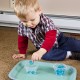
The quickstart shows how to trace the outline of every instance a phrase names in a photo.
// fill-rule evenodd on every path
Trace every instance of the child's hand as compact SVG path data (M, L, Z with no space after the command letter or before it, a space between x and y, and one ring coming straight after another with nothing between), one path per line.
M34 61L37 60L41 60L41 58L47 51L45 49L41 48L40 49L32 54L32 58L30 58Z

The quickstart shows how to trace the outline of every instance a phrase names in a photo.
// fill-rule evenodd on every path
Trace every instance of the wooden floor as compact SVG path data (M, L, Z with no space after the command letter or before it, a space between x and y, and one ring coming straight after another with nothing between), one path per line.
M14 64L18 64L16 63L22 60L23 59L14 60L13 61L12 56L15 52L16 54L18 50L17 47L17 28L10 28L4 27L0 27L0 80L11 80L8 78L8 74L11 69L16 65ZM55 62L64 63L70 65L76 68L77 70L77 79L75 80L80 80L80 61L74 60L67 60L63 61L50 61L48 62L55 63ZM31 53L31 51L35 50L35 48L29 40L29 44L28 53L29 53L26 58L26 59L30 59L32 51ZM74 38L80 39L80 35L78 34L64 34L67 36L76 37ZM42 59L41 61L43 61Z

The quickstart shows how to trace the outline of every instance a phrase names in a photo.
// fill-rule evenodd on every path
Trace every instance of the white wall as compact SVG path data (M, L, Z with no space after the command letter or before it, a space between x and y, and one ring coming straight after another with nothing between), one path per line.
M39 1L42 6L44 13L53 14L58 15L62 15L75 16L80 16L80 8L79 10L80 6L80 0L39 0Z
M80 0L39 0L40 3L43 9L43 12L46 13L58 15L62 15L75 16L80 16L80 8L79 10L80 6ZM10 3L9 1L11 0L0 0L0 10L14 11L13 10L12 8L11 10Z

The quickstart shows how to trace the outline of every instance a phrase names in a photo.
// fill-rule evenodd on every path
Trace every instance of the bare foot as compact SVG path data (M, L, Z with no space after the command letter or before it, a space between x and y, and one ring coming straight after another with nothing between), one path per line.
M14 59L24 58L23 59L25 58L25 54L15 54L11 57Z

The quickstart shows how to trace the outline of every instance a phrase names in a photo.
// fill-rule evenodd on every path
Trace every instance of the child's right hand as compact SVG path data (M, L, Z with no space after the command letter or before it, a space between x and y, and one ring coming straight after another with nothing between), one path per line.
M14 59L24 58L23 59L25 58L25 54L15 54L11 57Z

